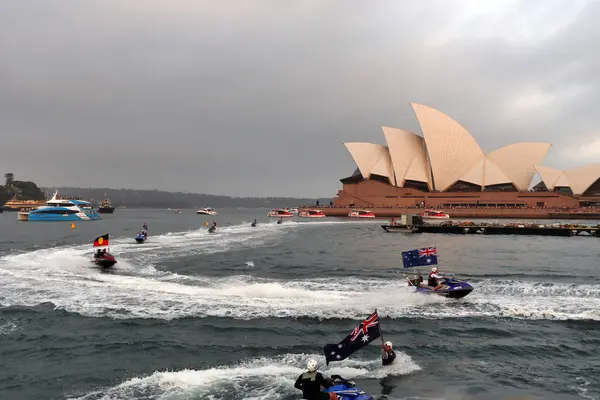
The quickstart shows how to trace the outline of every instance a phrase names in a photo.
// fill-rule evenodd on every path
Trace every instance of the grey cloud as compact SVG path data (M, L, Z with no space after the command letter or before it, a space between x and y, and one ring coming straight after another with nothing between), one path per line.
M431 106L449 114L466 127L486 151L517 141L551 141L554 145L544 164L561 168L595 161L593 151L578 159L564 150L570 146L575 151L597 137L598 78L600 29L595 22L600 16L598 3L576 2L520 1L490 8L479 1L363 2L356 1L306 2L255 1L218 4L211 2L52 2L12 0L0 3L0 167L45 186L66 185L154 188L240 195L334 196L340 185L338 180L354 171L354 164L344 148L344 141L370 141L383 143L382 125L420 131L408 103L412 101Z

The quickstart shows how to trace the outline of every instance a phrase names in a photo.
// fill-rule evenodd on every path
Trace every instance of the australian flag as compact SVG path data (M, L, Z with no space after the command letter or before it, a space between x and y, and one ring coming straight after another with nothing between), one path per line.
M358 325L351 333L338 344L326 344L324 347L324 351L327 365L331 362L344 360L354 352L365 346L381 335L377 311L375 311Z
M435 246L433 247L428 247L411 250L403 252L402 253L403 262L404 268L407 268L421 266L437 265L437 251Z

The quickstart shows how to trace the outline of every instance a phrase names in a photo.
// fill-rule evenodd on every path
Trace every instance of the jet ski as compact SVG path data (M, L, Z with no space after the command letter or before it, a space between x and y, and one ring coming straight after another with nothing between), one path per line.
M257 224L256 221L255 221L251 223L251 227L256 227Z
M135 238L136 242L139 243L143 243L147 238L147 237L140 233L138 233Z
M95 253L94 256L94 263L101 267L105 268L109 268L113 266L113 265L117 263L116 259L110 253L106 252L102 254Z
M332 375L331 378L333 380L334 386L327 388L323 389L323 393L333 393L337 395L337 400L374 400L374 398L366 393L356 386L353 381L347 380L342 377L338 375Z
M434 294L449 298L458 299L465 297L475 289L470 284L465 281L460 281L453 277L444 277L439 280L442 285L440 289L436 290L431 286L423 285L423 277L419 275L416 279L408 280L410 285L416 287L416 293L427 294Z
M283 219L281 219L277 221L277 224L282 224L283 223Z
M216 226L214 225L212 225L208 230L209 233L214 233L216 230Z

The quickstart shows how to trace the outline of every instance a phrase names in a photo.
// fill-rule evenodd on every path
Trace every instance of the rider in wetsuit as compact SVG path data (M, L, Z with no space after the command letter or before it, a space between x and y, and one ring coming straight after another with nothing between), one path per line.
M385 365L389 365L393 363L396 357L396 355L392 348L392 344L390 341L386 341L384 345L382 347L382 363L385 367Z
M317 372L317 361L311 358L307 363L307 371L300 375L295 383L294 387L297 389L302 390L303 394L303 399L312 400L328 400L332 398L329 393L321 392L321 387L328 387L332 386L331 380L319 372Z

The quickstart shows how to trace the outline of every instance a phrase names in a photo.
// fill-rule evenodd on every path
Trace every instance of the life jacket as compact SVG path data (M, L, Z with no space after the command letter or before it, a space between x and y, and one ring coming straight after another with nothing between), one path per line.
M438 282L437 278L433 277L434 273L433 271L429 273L428 282L428 286L437 286Z

